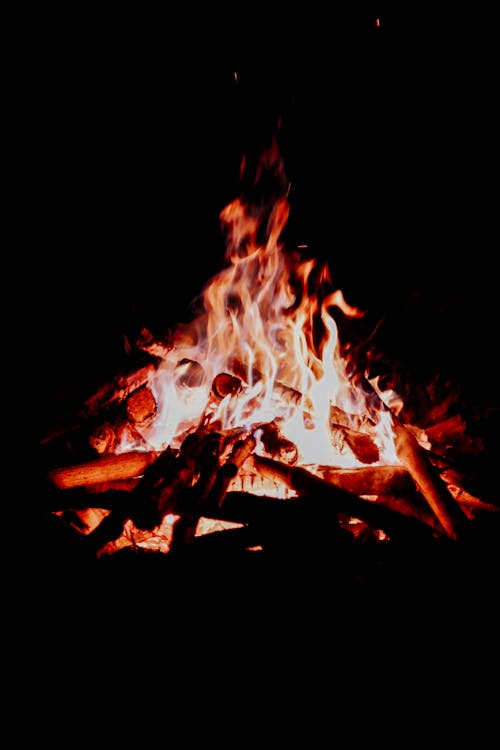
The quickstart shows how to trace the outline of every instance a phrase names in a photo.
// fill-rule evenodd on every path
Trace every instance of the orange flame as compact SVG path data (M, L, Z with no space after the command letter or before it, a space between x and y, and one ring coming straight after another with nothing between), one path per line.
M347 445L339 447L332 438L332 407L343 411L355 427L368 412L372 420L366 429L380 449L380 461L396 463L392 431L386 415L374 406L367 410L368 393L361 387L362 378L353 381L342 353L334 314L358 318L363 312L347 303L341 291L332 289L329 268L284 247L282 236L289 217L288 187L277 145L273 144L260 161L254 186L256 191L266 176L272 176L274 193L268 200L261 194L259 202L237 198L220 211L220 219L226 242L225 267L206 284L199 297L200 311L191 322L179 325L174 334L173 345L157 371L151 376L150 385L158 404L158 414L145 437L152 448L159 451L169 445L178 447L187 433L204 420L227 429L240 427L255 431L259 424L277 421L283 435L298 447L298 463L310 465L355 466L360 463ZM230 393L216 402L210 398L213 380L221 373L229 373L242 382L237 394ZM121 451L137 446L121 445ZM284 392L296 396L283 398Z

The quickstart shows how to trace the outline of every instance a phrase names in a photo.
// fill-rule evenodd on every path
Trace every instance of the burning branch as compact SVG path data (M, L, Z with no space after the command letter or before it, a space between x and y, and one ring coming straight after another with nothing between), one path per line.
M419 444L414 436L382 400L366 380L366 388L376 395L382 409L390 415L392 429L395 437L395 447L398 458L412 476L418 488L428 503L446 533L450 539L457 541L464 536L468 522L468 518L449 492L445 484Z
M416 484L449 537L456 541L463 537L468 520L465 514L449 492L446 486L426 456L424 451L411 432L392 414L392 424L395 436L395 444L398 457L412 476Z
M133 451L115 455L111 454L102 456L94 460L70 466L54 468L47 473L47 479L59 489L66 489L132 478L141 476L146 468L155 462L160 454L156 452Z
M335 504L336 510L349 516L364 521L375 529L382 529L390 535L395 532L399 533L404 528L408 530L411 528L405 522L406 517L397 512L391 507L367 500L348 491L340 488L316 476L303 467L289 466L274 460L263 457L254 457L255 464L265 476L282 482L301 497L306 497L313 501L320 499L323 503L326 499ZM412 519L422 522L421 518L416 518L417 514L413 514ZM422 527L427 524L422 523Z
M227 461L221 467L218 472L213 486L208 498L209 503L216 505L220 507L222 504L227 491L231 482L237 474L243 464L252 453L256 446L256 438L251 434L245 438L236 442Z
M122 373L118 375L111 381L105 384L85 402L83 410L84 414L88 416L97 414L101 410L115 403L124 401L127 397L142 386L144 386L156 372L160 361L157 360L146 364L128 373Z

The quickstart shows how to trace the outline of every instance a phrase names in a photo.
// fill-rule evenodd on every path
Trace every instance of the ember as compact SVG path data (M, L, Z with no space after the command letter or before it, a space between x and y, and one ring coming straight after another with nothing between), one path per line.
M136 363L127 371L118 373L83 402L72 430L50 431L41 442L46 446L64 443L65 459L46 468L45 479L52 488L50 513L74 531L89 556L99 559L126 550L174 555L212 546L252 554L303 545L300 532L315 519L322 526L321 545L343 546L370 541L380 545L446 540L451 543L468 543L479 521L499 513L500 505L475 493L473 476L459 461L474 458L482 450L482 439L467 436L467 423L447 411L446 401L436 402L429 388L425 410L415 408L407 383L397 383L398 371L383 380L371 373L370 351L342 337L365 315L335 285L328 266L284 244L283 235L289 216L288 181L276 138L259 160L252 192L229 203L219 215L226 244L225 266L201 289L192 319L158 335L144 327L132 348Z

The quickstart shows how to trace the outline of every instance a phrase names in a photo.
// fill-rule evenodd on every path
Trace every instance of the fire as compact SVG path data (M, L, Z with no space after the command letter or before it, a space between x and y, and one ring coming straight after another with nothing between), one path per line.
M384 411L369 404L370 390L362 387L363 378L352 378L352 364L343 355L335 314L359 318L364 312L347 303L341 291L333 288L329 267L286 248L281 238L289 217L288 187L278 147L275 141L260 162L256 181L269 174L277 181L279 195L257 202L236 198L220 212L220 220L226 243L225 266L205 286L197 301L199 312L188 324L179 325L173 336L172 347L164 354L161 366L151 375L149 385L158 405L157 417L140 435L153 450L163 450L166 446L179 447L186 434L202 424L224 430L252 430L260 440L259 425L278 424L282 435L297 448L297 464L354 467L362 463L345 440L341 444L334 436L335 413L342 414L346 426L370 435L379 451L378 461L397 463L392 434ZM213 399L213 383L222 374L232 377L237 385L217 399ZM124 441L116 450L125 451L138 447L132 442ZM255 452L264 451L260 442Z
M107 480L131 481L130 517L117 519L118 535L104 542L97 533L98 554L110 554L127 545L165 552L181 548L193 538L224 530L247 531L245 550L261 549L245 519L249 501L253 515L265 507L272 516L276 508L268 503L328 496L333 492L343 509L337 521L355 535L368 526L380 541L390 536L391 519L383 513L384 503L394 512L414 518L433 534L445 534L456 540L462 535L468 518L425 454L431 446L425 432L400 420L404 404L396 391L386 389L354 360L357 347L341 340L342 321L363 317L364 311L350 304L334 285L328 265L303 254L304 247L286 248L283 238L289 216L288 185L276 141L259 162L253 193L232 200L219 214L226 245L225 265L201 290L190 321L177 325L166 344L149 338L138 345L156 360L106 385L85 404L90 414L117 401L125 404L126 419L102 426L91 438L92 446L109 460L53 470L49 477L60 488ZM79 529L90 534L110 511L77 513ZM427 511L408 499L418 490L429 506Z

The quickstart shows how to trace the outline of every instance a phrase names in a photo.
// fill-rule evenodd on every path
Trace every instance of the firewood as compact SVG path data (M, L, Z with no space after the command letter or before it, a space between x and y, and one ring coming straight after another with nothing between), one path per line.
M490 502L486 502L472 494L463 486L463 482L458 472L450 469L441 472L441 477L446 484L450 492L469 519L474 519L481 513L496 513L500 512L500 505Z
M379 448L369 435L339 424L330 423L330 428L334 446L337 437L340 437L340 444L343 440L347 444L356 458L363 463L368 464L376 463L380 457Z
M469 520L462 509L449 492L446 485L413 434L384 402L369 382L365 380L365 387L377 398L381 409L389 414L394 435L396 453L399 460L412 476L419 490L428 503L450 539L457 541L464 537L468 529Z
M125 511L115 510L110 513L89 533L82 537L81 544L88 554L94 557L98 557L105 546L119 538L122 534L127 520L127 514Z
M231 482L238 473L243 464L255 449L257 442L253 434L249 434L248 436L236 442L227 460L219 469L215 480L208 497L208 503L219 506L223 503L225 495Z
M111 454L102 456L93 460L74 465L60 467L52 469L47 472L46 478L60 490L137 477L144 473L146 468L155 462L159 456L159 452L153 452L132 451L115 455Z
M87 485L84 488L86 493L93 494L102 495L110 491L114 490L126 492L131 492L137 485L140 480L140 476L128 478Z
M172 350L173 347L171 334L168 332L164 339L156 338L151 331L146 328L143 328L136 342L136 346L140 349L152 355L161 359L165 359Z
M310 471L333 485L359 495L375 495L386 494L390 495L411 493L415 488L415 484L407 469L398 465L391 465L359 467L349 469L320 465ZM258 459L255 464L258 466Z
M178 453L167 447L148 469L132 493L136 502L136 514L132 519L139 529L151 529L160 524L165 515L170 512L174 512L178 504L182 502L184 493L194 482L199 470L198 462L204 445L203 438L196 433L191 433L183 442Z
M261 526L276 527L290 523L290 514L299 514L304 518L308 515L316 515L326 522L335 523L335 514L339 510L335 500L328 495L300 496L286 500L282 500L266 496L256 496L251 493L232 491L227 493L224 504L217 508L210 507L210 517L233 522L257 524ZM379 515L371 514L368 506L357 505L353 515L350 511L347 515L357 518L379 529L390 528L392 533L399 531L405 532L409 528L413 528L412 520L416 521L415 528L416 533L424 527L428 527L429 533L438 536L442 535L442 530L436 518L424 502L416 503L412 497L405 498L384 496L381 503L379 497L366 501L382 509ZM397 516L406 517L401 519Z
M89 397L85 402L83 408L83 413L88 416L97 414L100 410L117 402L121 402L137 389L145 385L152 376L156 373L159 362L153 361L135 369L130 372L118 374L113 380L101 386L96 393Z
M199 520L216 479L219 466L219 460L222 442L221 434L213 432L208 434L204 439L204 443L200 455L200 471L199 476L192 488L188 489L179 505L178 509L181 514L178 520L173 524L170 551L175 554L187 544L191 543L195 537Z
M460 506L455 500L433 465L428 459L423 449L411 433L396 417L392 414L392 424L395 437L395 447L398 458L412 476L419 490L425 498L450 539L458 541L466 534L467 517Z
M236 395L243 389L243 382L238 378L228 373L223 372L218 374L212 381L212 392L218 400L221 400L228 395Z
M97 454L118 453L123 444L134 445L136 449L148 450L148 444L141 431L150 424L156 415L157 411L156 401L149 387L144 385L140 387L128 396L113 415L96 427L89 436L89 445Z
M89 445L95 452L101 455L105 454L118 453L123 444L133 444L137 450L143 449L148 450L148 443L136 426L122 415L118 415L115 419L105 421L94 430L91 433L89 437Z
M202 441L196 434L185 440L178 453L168 448L157 455L155 461L146 468L141 479L131 493L122 493L122 504L114 504L112 511L94 531L86 537L86 546L94 555L98 556L121 536L127 522L131 521L140 532L155 530L168 512L175 511L176 505L182 502L183 492L191 483L194 475Z
M385 494L377 495L363 495L363 497L379 506L384 507L394 512L416 520L428 527L439 537L442 533L442 527L435 515L423 499L420 499L414 494L410 496Z
M283 436L276 421L272 421L259 426L260 430L260 439L266 453L270 456L290 464L294 464L298 459L298 448L294 443Z
M194 388L202 386L205 381L205 373L201 364L194 360L183 358L177 362L174 372L175 382L178 387Z
M142 425L151 421L156 416L157 410L157 404L152 392L148 386L144 385L136 390L127 398L125 408L127 417L133 424Z
M338 487L316 476L303 467L291 466L263 457L254 457L255 462L261 472L273 478L282 481L299 496L308 497L313 503L323 503L327 500L336 506L337 511L366 522L374 528L386 531L389 535L407 530L413 533L413 522L415 534L418 527L421 533L424 528L430 534L427 524L423 523L421 519L407 517L392 508L370 501Z
M338 407L332 406L330 410L330 427L333 444L347 444L356 458L362 462L368 464L377 462L380 456L378 447L370 435L352 427L352 424L362 425L362 421L353 415L348 415ZM214 379L212 385L212 392L219 400L228 395L234 396L239 394L245 386L243 381L238 377L228 373L220 373ZM298 406L302 398L300 392L276 380L273 385L273 395L288 404ZM281 439L280 453L287 452L293 464L298 456L298 448L290 443L285 447L284 438ZM271 440L270 432L277 429L276 423L272 423L267 429ZM266 449L271 455L275 451ZM304 414L307 419L308 414L306 409ZM264 440L268 436L264 435Z

